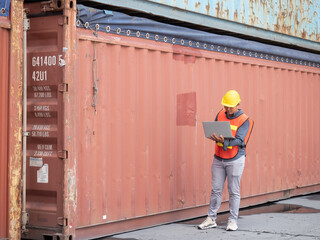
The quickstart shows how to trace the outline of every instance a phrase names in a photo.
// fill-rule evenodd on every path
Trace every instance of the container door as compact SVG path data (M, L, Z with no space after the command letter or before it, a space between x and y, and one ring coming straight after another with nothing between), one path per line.
M66 221L63 218L63 168L65 159L67 154L63 147L63 105L63 94L67 88L62 82L62 77L64 62L62 59L62 45L63 25L64 19L62 15L51 14L51 16L43 16L43 14L33 16L29 16L30 22L30 29L27 35L28 80L27 113L27 123L29 135L27 143L27 202L26 207L29 214L29 222L27 226L29 231L27 238L41 238L45 235L56 234L61 233Z

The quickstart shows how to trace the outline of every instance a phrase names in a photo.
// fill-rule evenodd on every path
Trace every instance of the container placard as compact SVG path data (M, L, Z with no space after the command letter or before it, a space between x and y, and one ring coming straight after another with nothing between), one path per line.
M49 176L47 175L49 175L48 170L48 164L44 164L37 172L37 183L48 183Z
M43 165L43 160L42 158L38 158L30 157L29 162L30 160L30 167L42 167Z

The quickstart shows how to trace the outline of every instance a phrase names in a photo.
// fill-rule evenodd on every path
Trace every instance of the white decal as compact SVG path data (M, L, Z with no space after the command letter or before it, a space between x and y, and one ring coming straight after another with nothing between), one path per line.
M51 92L34 92L34 98L51 98L52 96Z
M54 154L53 153L52 151L35 151L34 156L40 157L38 156L46 157L50 157Z
M32 76L33 81L39 82L40 81L45 81L49 80L47 78L47 71L33 71Z
M53 146L49 144L48 145L46 144L38 144L37 147L38 150L53 150Z
M33 125L32 130L50 130L51 126L52 125Z
M47 183L50 181L48 181L49 179L48 164L44 164L38 171L37 169L37 183Z
M35 92L40 91L51 91L51 87L49 86L44 86L40 85L42 86L31 86L33 87L33 91Z
M34 105L34 111L50 111L50 106L38 105Z
M42 158L38 158L30 157L30 167L42 167L43 163L43 162Z
M31 134L32 137L50 137L50 132L36 131L32 131Z
M51 116L50 112L34 112L34 116L38 118L50 118Z
M32 57L32 66L34 67L51 66L55 66L57 63L57 57L55 56L38 56L36 57ZM58 55L59 59L60 59L62 55Z

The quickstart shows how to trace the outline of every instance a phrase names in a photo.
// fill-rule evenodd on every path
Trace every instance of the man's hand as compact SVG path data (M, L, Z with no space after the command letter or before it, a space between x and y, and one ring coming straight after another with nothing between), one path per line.
M224 142L224 138L221 134L220 137L216 136L216 134L214 134L210 136L210 139L214 141L219 142L223 144Z

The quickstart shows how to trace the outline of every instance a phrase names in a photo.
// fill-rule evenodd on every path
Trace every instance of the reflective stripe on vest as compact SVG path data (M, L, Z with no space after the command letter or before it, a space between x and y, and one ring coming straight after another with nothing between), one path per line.
M219 142L217 142L217 145L221 147L223 147L223 144ZM229 146L226 148L231 149L232 149L232 146Z
M219 121L229 121L231 126L231 129L233 137L235 137L238 129L248 118L248 116L244 114L242 114L236 118L234 119L228 119L226 116L225 111L224 109L219 112L217 119ZM226 159L230 159L236 156L238 152L239 148L238 146L228 146L227 150L225 152L223 149L223 144L219 143L217 143L215 149L215 154L221 158ZM253 125L253 121L249 121L250 125L248 132L245 138L245 145L249 139L252 129Z

